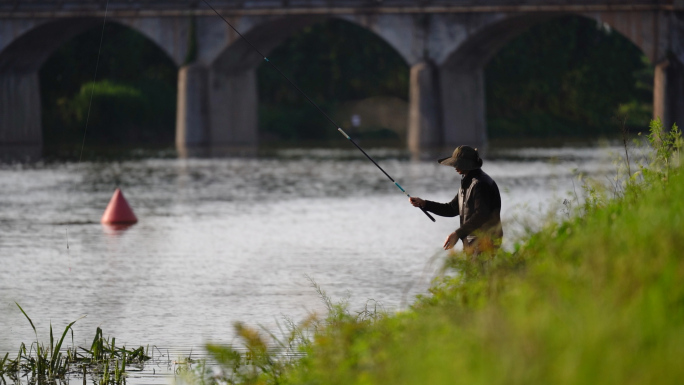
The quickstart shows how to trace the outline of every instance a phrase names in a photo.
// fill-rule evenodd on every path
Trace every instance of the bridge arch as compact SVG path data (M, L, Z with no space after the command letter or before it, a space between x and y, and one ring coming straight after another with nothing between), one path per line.
M281 2L255 0L248 2L223 2L217 9L242 32L255 34L251 38L258 38L259 24L281 20L312 20L333 15L361 25L379 35L399 52L411 66L409 136L409 146L450 145L469 138L486 143L486 137L478 134L478 115L478 100L484 100L478 65L464 65L476 59L464 57L463 52L473 52L478 58L477 49L487 50L486 45L467 47L486 28L496 26L510 32L516 30L507 20L527 20L531 17L546 17L573 11L606 23L632 40L649 56L656 67L655 75L654 110L667 121L684 121L684 22L681 5L665 2L641 1L636 4L618 4L613 1L588 1L577 4L545 0L535 0L519 4L500 4L496 1L482 4L426 4L422 1L408 2L406 7L369 1ZM208 107L210 79L220 80L210 67L228 65L240 55L215 60L239 39L220 18L196 1L160 2L110 1L109 17L138 31L158 44L181 68L178 81L177 141L182 144L215 143L221 138L208 129L211 112ZM48 40L57 41L81 24L72 22L81 18L99 23L106 11L101 1L96 3L66 0L52 3L17 2L0 10L0 143L40 142L39 120L34 112L39 104L35 59L40 59L40 51L29 55L21 50L32 48L31 44L13 45L21 38L29 38L36 29L47 31L49 25L60 25L64 28L54 28ZM250 82L248 75L225 80L234 93ZM186 57L196 29L197 61L186 66ZM238 133L225 139L236 144L254 142L247 133ZM231 107L223 115L237 121L245 117L239 105ZM457 132L443 130L447 119L458 119L462 128ZM246 100L253 96L237 93ZM454 100L463 102L454 108ZM196 28L192 24L193 17L197 19ZM443 94L449 87L451 94ZM487 41L495 45L496 39Z
M485 114L484 67L493 56L508 42L533 26L563 16L575 16L588 18L607 25L630 41L656 64L665 59L667 42L660 42L653 35L664 21L659 13L638 13L622 12L618 15L606 12L588 13L569 12L565 13L534 13L511 15L501 14L470 30L466 37L450 51L442 55L442 60L434 64L439 74L439 95L442 101L441 110L433 112L441 117L443 131L435 134L442 137L446 145L469 143L485 147L487 140ZM658 110L657 101L654 99L654 110Z
M383 139L404 142L406 134L408 83L408 65L405 58L379 34L367 27L347 18L333 16L296 33L271 51L269 57L303 90L341 127L354 137ZM330 121L310 107L308 102L295 89L289 85L266 63L262 63L258 69L260 111L271 111L260 115L259 129L264 138L301 139L308 138L322 140L327 138L338 139ZM291 109L298 109L307 114L289 113Z
M37 23L21 35L15 37L0 53L0 142L7 144L19 144L38 145L42 144L41 111L40 89L38 71L41 65L57 47L74 36L98 24L96 20L89 18L61 20Z
M446 67L478 68L486 64L505 44L533 26L565 16L573 16L582 17L594 20L598 23L604 23L630 41L644 53L652 62L656 63L664 59L665 49L663 44L658 44L657 39L649 38L648 33L653 33L654 29L659 27L660 18L657 13L647 14L620 13L620 15L601 13L592 13L570 12L566 13L542 14L544 13L513 15L487 23L473 33L460 44L447 53L440 65Z
M78 35L103 25L103 19L92 17L77 17L48 20L44 19L35 20L31 23L25 23L0 31L0 41L5 46L0 52L0 143L13 144L42 145L43 137L41 118L41 95L39 70L48 58L60 47ZM107 24L116 23L137 31L155 44L176 63L181 50L160 44L159 38L150 38L150 28L141 28L139 21L126 19L108 19ZM17 31L10 35L7 30Z
M255 46L263 55L268 56L271 51L297 32L309 26L335 19L350 23L364 29L377 36L407 61L407 57L397 47L377 25L369 25L368 18L349 15L290 15L274 17L237 17L229 20L252 45L241 38L229 26L223 26L228 32L227 43L220 50L210 46L200 54L196 62L181 69L179 80L179 104L177 134L177 143L179 147L211 144L216 147L252 145L258 142L258 102L256 70L265 60L254 50ZM205 20L212 24L216 20ZM283 67L281 62L274 64ZM212 27L215 32L220 28ZM290 79L296 83L298 79Z

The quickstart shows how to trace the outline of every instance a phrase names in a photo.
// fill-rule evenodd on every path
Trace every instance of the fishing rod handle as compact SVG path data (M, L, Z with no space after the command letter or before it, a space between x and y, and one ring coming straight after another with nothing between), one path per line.
M393 180L394 183L396 187L400 189L407 197L411 198L410 194L397 182ZM432 222L436 222L436 221L424 208L420 207L419 207L423 212Z
M430 215L424 208L420 207L419 207L423 212L432 222L436 222L435 218Z

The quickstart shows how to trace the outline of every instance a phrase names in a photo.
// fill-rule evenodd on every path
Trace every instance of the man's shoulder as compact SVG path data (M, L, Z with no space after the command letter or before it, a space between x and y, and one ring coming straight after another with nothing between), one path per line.
M473 185L477 184L481 186L480 189L484 189L489 191L489 190L498 192L498 187L495 181L488 174L481 170L473 179Z
M473 181L485 182L486 184L494 183L494 181L487 173L480 169L474 176L473 174Z

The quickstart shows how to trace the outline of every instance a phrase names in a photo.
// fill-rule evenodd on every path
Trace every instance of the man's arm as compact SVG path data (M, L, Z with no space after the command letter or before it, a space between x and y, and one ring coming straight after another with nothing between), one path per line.
M431 201L426 200L423 208L427 211L431 212L437 215L445 217L453 217L459 215L459 211L458 194L451 202L447 203L439 203Z
M419 207L432 212L438 215L448 217L453 217L459 215L458 195L451 202L447 203L440 203L424 200L418 197L410 197L409 200L411 204L415 207Z
M452 217L459 215L459 209L458 194L450 203L440 203L429 201L427 201L417 197L408 198L411 204L416 207L420 207L427 211L429 211L441 216ZM452 249L458 240L455 232L448 236L443 246L445 250Z

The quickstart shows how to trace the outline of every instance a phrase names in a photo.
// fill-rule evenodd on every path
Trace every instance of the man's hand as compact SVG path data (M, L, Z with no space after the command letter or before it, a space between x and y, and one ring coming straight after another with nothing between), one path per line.
M456 234L456 232L453 232L447 237L443 246L444 250L449 250L453 248L456 244L459 239Z
M417 207L424 208L425 204L425 202L423 199L416 197L410 197L409 200L411 204L415 207Z

